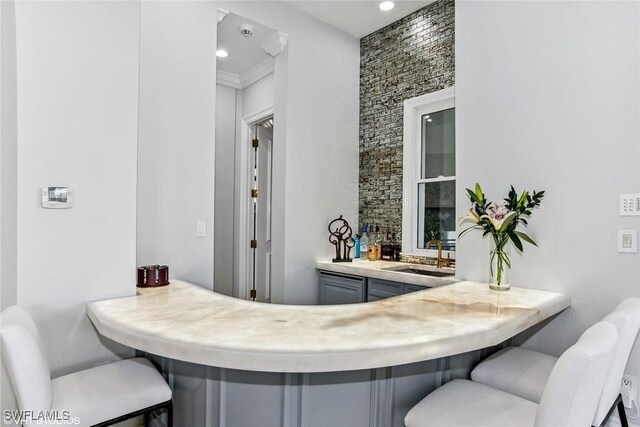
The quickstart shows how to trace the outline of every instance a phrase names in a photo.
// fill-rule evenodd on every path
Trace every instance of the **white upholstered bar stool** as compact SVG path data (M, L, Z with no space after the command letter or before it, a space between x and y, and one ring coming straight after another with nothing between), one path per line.
M472 380L524 398L537 403L539 402L548 377L558 359L546 354L518 347L507 347L484 360L471 373ZM618 330L618 338L610 371L605 383L592 424L596 426L604 426L617 407L622 426L627 427L628 424L620 393L620 387L625 368L633 345L640 328L640 298L630 298L619 304L612 313L603 319L614 324Z
M144 358L133 358L103 365L59 377L52 380L49 366L44 354L39 333L35 324L27 312L18 306L12 306L3 311L0 317L0 337L2 341L2 360L14 391L19 409L23 411L33 411L37 414L41 411L69 411L69 417L78 418L80 426L107 426L126 419L145 414L145 423L149 413L157 409L167 409L168 425L172 426L172 391L162 376L151 362Z
M406 427L496 427L500 426L517 427L581 427L588 426L593 417L612 357L617 338L616 326L604 321L594 325L584 332L580 339L559 358L548 379L539 404L480 383L467 380L453 380L438 388L413 407L407 414L404 421Z

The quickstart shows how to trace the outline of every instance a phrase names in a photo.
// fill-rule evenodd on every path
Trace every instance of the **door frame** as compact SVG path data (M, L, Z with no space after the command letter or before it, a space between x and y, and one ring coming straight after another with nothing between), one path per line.
M274 116L274 105L270 104L242 117L236 145L235 186L234 191L236 195L234 209L237 214L234 219L234 236L235 242L234 271L233 296L245 300L249 299L251 285L250 281L252 264L251 259L251 249L249 244L251 233L251 218L249 214L249 203L251 187L251 183L248 177L251 166L250 150L252 137L251 126L268 118Z

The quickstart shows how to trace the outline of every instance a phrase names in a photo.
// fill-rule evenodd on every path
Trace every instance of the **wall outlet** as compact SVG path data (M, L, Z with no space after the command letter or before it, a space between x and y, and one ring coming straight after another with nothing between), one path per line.
M634 229L630 229L628 230L618 230L618 242L617 246L618 252L625 253L638 253L638 231Z
M636 401L637 397L638 387L638 378L634 376L628 375L624 375L622 380L621 389L621 393L623 401L625 407L631 409L633 405L632 406L632 402Z

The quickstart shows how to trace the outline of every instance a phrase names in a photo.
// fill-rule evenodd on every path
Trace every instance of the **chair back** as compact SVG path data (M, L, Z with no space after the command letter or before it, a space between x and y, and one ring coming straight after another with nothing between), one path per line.
M597 323L585 331L576 343L561 355L550 374L541 397L534 425L536 427L581 426L591 425L596 409L612 359L617 340L617 328L609 322L602 321Z
M2 361L8 375L20 410L45 411L51 408L53 394L50 368L42 350L42 346L37 328L29 314L23 309L17 306L13 306L8 308L0 314L0 333Z
M603 388L602 393L593 422L593 425L599 426L605 418L617 397L620 392L620 387L629 356L640 327L640 298L635 297L627 299L618 305L614 311L603 319L615 325L618 331L618 339L614 353L611 368Z
M0 326L11 324L18 324L23 326L34 338L44 353L44 348L39 331L31 315L22 307L16 305L6 308L0 315Z

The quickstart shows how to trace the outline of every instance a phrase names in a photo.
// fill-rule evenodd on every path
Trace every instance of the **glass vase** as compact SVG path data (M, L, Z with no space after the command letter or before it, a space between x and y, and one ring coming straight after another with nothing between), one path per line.
M504 245L494 247L490 254L490 284L489 282L490 289L500 291L505 291L510 289L511 263L509 249L506 244Z

